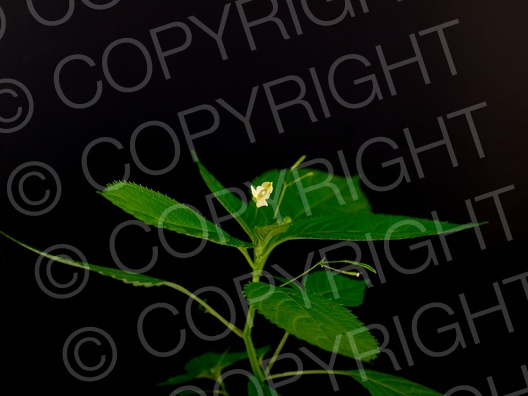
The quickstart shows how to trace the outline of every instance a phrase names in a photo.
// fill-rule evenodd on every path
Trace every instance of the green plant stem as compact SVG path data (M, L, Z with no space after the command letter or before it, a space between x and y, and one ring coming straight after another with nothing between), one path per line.
M283 182L283 188L282 188L276 208L274 212L274 217L273 215L274 220L276 218L279 211L279 208L283 199L285 192L285 191L288 186Z
M284 283L279 286L280 287L284 286L302 277L314 269L315 267L320 266L321 266L323 261L320 261L301 274L296 277L291 279L288 281Z
M375 269L371 266L367 264L355 261L347 260L338 260L328 261L324 259L323 258L324 264L339 263L343 263L356 265L364 268L374 273L377 273ZM337 269L335 269L330 267L326 267L335 270Z
M240 252L241 250L241 252L244 256L251 267L253 269L255 269L255 265L249 254L247 250L247 248L239 247L238 248Z
M362 274L358 271L355 272L351 271L345 271L331 267L326 265L322 265L323 268L327 268L334 271L342 274L347 275L358 277Z
M224 383L222 379L220 379L220 384L221 390L220 390L215 393L221 394L227 396L229 396L229 393L228 393Z
M255 376L256 376L259 381L263 382L265 378L262 368L259 362L257 357L255 348L251 336L251 331L253 324L253 319L255 312L255 307L250 305L248 309L246 323L243 334L243 338L246 348L251 367Z
M283 181L283 187L281 190L281 194L280 194L276 209L275 209L273 218L275 219L279 211L279 208L282 202L285 192L287 188L293 185L297 182L307 177L312 176L313 176L313 172L310 172L300 177L289 183L286 183L286 180ZM289 175L295 168L295 167L299 165L297 163L294 168L293 166L290 171L290 173L284 178L286 179Z
M243 338L251 367L254 374L257 379L262 382L264 381L265 377L262 367L258 359L251 335L255 313L255 307L249 304L246 321L243 333ZM258 282L264 266L270 251L261 252L258 246L254 252L253 268L252 277L252 282Z
M300 375L298 374L305 375L323 374L327 375L330 374L337 375L341 375L350 376L350 373L348 371L340 370L304 370L300 371L293 371L276 374L267 376L266 379L271 379Z
M268 376L270 372L272 367L277 359L288 338L289 334L288 332L285 332L270 361L265 371L265 375Z
M170 282L164 282L165 285L179 291L188 296L197 302L205 308L207 312L211 314L221 322L238 336L244 339L245 335L243 331L235 325L228 321L213 308L203 300L188 290L181 286L177 284Z

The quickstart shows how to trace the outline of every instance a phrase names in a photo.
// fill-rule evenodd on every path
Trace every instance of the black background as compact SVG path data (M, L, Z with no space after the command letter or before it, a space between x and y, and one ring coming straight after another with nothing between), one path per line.
M343 155L351 172L356 174L356 156L361 145L373 137L389 138L399 146L396 150L380 144L369 147L362 162L367 176L378 185L389 185L399 176L397 166L383 168L380 163L402 157L411 179L384 193L364 187L376 212L430 218L433 210L444 220L462 224L470 220L465 200L471 200L479 221L489 222L481 228L486 246L483 250L471 229L447 237L452 259L445 258L439 239L431 238L439 263L411 276L395 269L383 254L383 243L376 243L386 281L372 278L374 287L368 290L366 304L355 311L365 324L382 324L391 336L388 346L397 355L402 371L396 371L387 355L382 355L371 368L403 376L443 392L463 384L475 387L484 395L491 394L486 378L492 375L500 395L523 388L521 366L526 364L527 296L519 280L505 285L502 280L526 273L526 198L528 27L527 2L383 1L367 0L369 12L363 13L359 2L352 2L356 15L331 26L319 26L309 20L295 1L303 33L297 34L286 2L279 1L278 14L291 38L285 40L273 22L252 28L256 49L250 48L234 1L231 5L223 38L228 59L223 60L214 41L187 18L193 15L213 30L217 29L225 2L123 0L107 10L95 10L78 0L70 19L57 26L44 26L32 16L25 1L2 1L4 33L0 40L0 79L15 79L29 88L35 108L29 123L17 132L0 134L0 230L42 250L59 243L77 247L91 263L115 267L108 243L114 227L131 218L100 197L83 172L82 157L86 146L99 137L112 137L124 145L121 150L107 143L95 147L87 157L92 179L102 185L123 177L124 164L130 163L130 179L194 206L210 219L206 188L192 160L177 113L204 104L215 106L221 118L217 131L193 141L203 164L226 186L244 188L243 184L268 169L289 167L302 155L330 162L336 175L345 173L338 155ZM93 393L111 390L126 394L170 394L171 389L150 386L182 371L186 359L207 351L240 350L244 345L233 335L214 343L202 342L185 321L185 298L170 290L137 288L92 274L82 292L69 299L53 299L40 289L35 277L36 255L2 238L0 252L3 275L3 338L4 384L13 383L19 392L52 392L57 395ZM156 233L130 228L119 236L116 248L123 263L140 270L149 259L152 246L159 245L160 259L149 274L182 284L191 290L204 286L219 286L231 295L238 311L237 324L244 323L233 279L249 271L238 251L210 243L199 254L186 259L174 258L163 249ZM63 362L62 348L70 333L91 325L109 333L117 345L117 364L110 374L98 382L83 382L70 375ZM51 166L61 179L60 201L50 212L32 217L17 210L7 192L9 178L18 166L36 160ZM104 49L122 37L141 41L153 61L152 76L144 88L132 93L119 92L108 83L101 66ZM138 126L151 120L167 123L178 138L180 155L176 166L163 175L148 175L133 162L129 139ZM262 85L292 75L303 80L317 121L313 123L299 104L279 112L285 131L279 134ZM360 109L347 109L336 102L328 87L328 70L340 56L359 53L372 64L368 68L345 62L336 74L336 88L348 101L361 101L370 94L370 84L354 85L353 80L375 74L383 97ZM188 49L165 58L172 78L165 78L149 31L177 21L185 23L193 34ZM176 154L168 133L149 127L137 139L137 154L146 168L161 169L169 165ZM135 86L145 77L146 64L138 49L124 43L110 52L109 71L121 86ZM153 313L144 330L154 349L167 350L176 343L180 329L186 329L187 339L181 353L165 358L153 356L142 347L135 324L143 309L159 301L173 304L181 314ZM456 341L453 329L438 335L436 329L457 322L466 345L443 357L428 356L413 339L411 324L416 311L431 302L447 304L454 314L432 309L421 317L419 335L430 350L445 351ZM333 245L328 242L293 242L278 248L269 261L293 273L301 273L310 252ZM392 72L397 95L391 95L375 49L380 44L389 64L414 56L409 35L415 34L431 81L426 85L416 63ZM77 61L64 68L60 83L67 96L78 102L88 101L95 92L95 81L102 80L103 92L97 103L86 109L69 108L58 96L52 80L58 62L75 53L93 58L94 68ZM436 118L443 115L459 165L454 168L444 145L419 154L425 177L418 176L402 129L408 128L417 147L442 139ZM481 341L475 343L459 297L463 293L473 313L497 305L493 284L499 284L514 329L510 333L499 311L474 320ZM259 86L251 119L255 140L251 143L241 122L214 101L221 98L243 113L254 86ZM394 257L404 268L417 268L425 261L424 251L408 251L414 240L391 244ZM485 102L486 106L472 113L485 156L480 158L464 116L446 120L446 114ZM417 32L454 20L459 22L444 31L457 72L452 76L437 33L421 36ZM67 13L68 1L34 1L34 6L43 18L56 21ZM279 390L286 395L320 386L333 393L327 377L306 377ZM37 201L45 190L55 193L53 180L32 177L24 185L27 196ZM312 2L311 6L321 19L333 19L341 12L343 2ZM6 119L28 104L5 93L0 96L0 114ZM210 317L193 308L195 323L206 334L219 334L224 329ZM297 98L300 87L291 81L272 88L277 103ZM474 197L509 187L499 198L512 237L509 241L495 203L491 198L476 202ZM254 0L243 5L251 21L270 14L271 2ZM262 321L257 345L276 345L281 333ZM159 34L165 50L182 45L182 31L174 29ZM308 69L317 71L331 116L324 115ZM198 240L176 235L170 237L171 246L182 252L198 247ZM202 113L188 119L191 130L200 131L211 126L211 115ZM51 268L56 281L68 282L75 271L57 264ZM359 391L353 380L339 378L340 395ZM88 365L97 363L102 350L87 346ZM409 347L403 347L393 317L400 321ZM243 237L232 219L222 225L236 236ZM361 246L365 263L374 261L366 244ZM297 353L303 344L291 339L287 350ZM337 358L336 368L353 368L346 359ZM335 252L336 259L353 253L350 247ZM330 354L318 352L323 361L330 361ZM305 357L305 368L318 368Z

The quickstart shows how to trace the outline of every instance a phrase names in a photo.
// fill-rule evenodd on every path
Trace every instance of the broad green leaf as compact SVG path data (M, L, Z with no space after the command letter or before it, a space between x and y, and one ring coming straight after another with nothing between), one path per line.
M250 203L247 210L243 213L244 221L254 228L276 224L279 217L283 219L287 217L294 223L298 220L304 218L337 215L346 217L358 214L371 212L370 203L360 187L358 176L344 177L323 172L316 169L303 168L292 170L271 170L258 177L251 184L257 186L266 181L273 182L274 189L267 207L256 208L255 203ZM275 207L279 205L277 218L275 216Z
M390 240L405 239L435 235L472 228L480 224L455 224L444 222L436 222L432 220L402 216L378 214L360 214L348 217L342 216L313 217L299 220L291 224L282 232L273 238L273 246L288 240L303 239L342 240L362 241L371 240Z
M179 384L200 378L207 378L216 381L224 369L234 364L247 358L248 356L246 351L238 352L232 352L226 351L223 353L207 352L188 361L185 365L185 373L172 377L165 381L156 385L162 386L167 385L174 385ZM257 356L263 356L269 349L269 347L264 347L256 350Z
M274 190L266 207L257 208L253 201L250 188L247 192L247 200L241 199L223 186L201 163L197 161L201 175L211 191L225 208L229 211L255 243L266 234L265 230L255 231L255 229L284 223L285 218L292 221L309 216L323 216L340 214L349 215L360 213L370 213L370 205L367 198L359 186L359 176L347 177L333 175L314 169L295 169L271 170L253 180L252 185L256 187L266 181L273 182ZM274 210L278 206L278 211Z
M359 360L370 361L374 359L379 352L378 343L368 330L348 309L328 299L315 294L304 292L297 288L276 287L262 282L254 282L246 285L244 294L249 303L255 306L258 312L274 324L300 339L306 341L327 351L334 352Z
M203 165L197 158L196 154L194 154L199 168L200 174L210 190L230 214L235 218L250 237L253 238L253 233L249 224L246 223L244 218L241 214L247 210L247 202L240 199L228 189L225 188Z
M364 370L363 373L368 378L365 382L362 377L362 371L354 370L349 372L350 376L356 380L370 392L372 396L395 396L399 395L404 396L441 396L442 394L426 387L403 378L370 370Z
M102 275L111 277L125 283L144 287L159 286L165 284L166 281L140 274L130 272L126 272L118 269L94 265L68 259L64 257L52 255L48 253L38 250L24 243L23 243L0 231L0 233L20 245L40 255L48 258L52 260L66 264L75 267L96 272Z
M255 376L251 376L248 381L248 396L280 396L280 394L275 390L270 387L265 383L259 383ZM260 387L261 392L260 393L257 387L257 386ZM254 384L258 383L258 385Z
M245 223L251 227L257 241L266 241L269 247L274 247L283 242L296 239L349 240L357 241L413 238L447 233L475 227L479 224L467 224L463 225L403 216L379 214L372 213L368 199L361 189L358 176L342 177L307 168L298 170L273 170L265 173L254 180L252 185L259 185L266 181L273 181L274 189L266 207L256 208L255 203L250 203L242 215ZM279 207L278 215L275 217L277 204Z
M237 247L252 247L253 245L233 237L189 207L174 200L165 195L133 183L120 181L111 184L100 194L114 204L146 224L183 234L208 240L219 244Z
M366 280L353 279L347 276L334 273L330 271L315 271L309 273L306 278L304 286L307 291L332 300L338 303L349 307L362 305L366 287Z

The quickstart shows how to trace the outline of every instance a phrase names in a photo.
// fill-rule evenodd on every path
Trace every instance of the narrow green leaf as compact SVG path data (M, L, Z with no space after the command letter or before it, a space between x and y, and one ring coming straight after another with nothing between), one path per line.
M362 305L366 288L366 281L355 279L328 271L315 271L308 274L305 280L305 287L306 291L319 295L319 296L333 300L337 303L350 307Z
M52 260L66 264L75 267L96 272L102 275L111 277L125 283L144 287L159 286L165 284L166 281L140 274L129 272L127 272L117 269L106 267L89 264L73 260L43 252L15 239L12 237L0 231L1 234L20 245L40 255L48 258Z
M185 373L172 377L158 384L160 386L179 384L200 378L207 378L216 381L224 369L234 364L247 358L247 351L237 352L230 352L227 350L223 353L207 352L188 361L185 365ZM264 347L256 350L258 356L263 356L269 349L269 347Z
M257 380L255 376L251 376L248 381L248 396L281 396L278 392L270 387L266 383L262 383ZM260 393L257 387L260 387L261 392Z
M245 222L245 217L240 214L244 213L247 209L247 202L240 199L234 194L223 186L203 165L198 159L196 155L195 155L201 176L210 190L225 208L239 223L251 239L253 236L250 225Z
M253 245L233 237L189 207L174 200L165 195L133 183L120 181L109 185L104 191L100 192L102 196L131 215L149 225L187 235L208 240L219 244L237 247L252 247Z
M254 282L246 285L244 294L249 303L255 306L258 312L265 316L269 321L300 339L306 341L327 351L334 352L356 359L366 361L372 361L379 353L379 347L377 342L364 325L346 308L326 298L295 288L278 288L262 282Z
M435 235L472 228L479 224L467 224L463 225L444 222L436 222L432 220L402 216L378 214L360 214L348 217L340 216L313 217L300 220L290 225L287 230L280 235L280 243L286 240L303 239L346 240L358 241L375 240L396 240Z
M365 382L362 376L362 371L358 370L350 371L350 376L356 380L370 392L372 396L395 396L399 395L404 396L441 396L442 394L426 387L403 378L370 370L364 370L363 373L368 378Z

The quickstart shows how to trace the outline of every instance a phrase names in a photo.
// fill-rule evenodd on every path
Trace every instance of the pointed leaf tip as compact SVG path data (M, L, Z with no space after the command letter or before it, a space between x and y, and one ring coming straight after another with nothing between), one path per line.
M166 195L141 186L131 182L117 182L100 193L108 200L129 214L148 225L207 240L224 245L239 247L250 247L254 245L231 236L188 205L182 204Z

